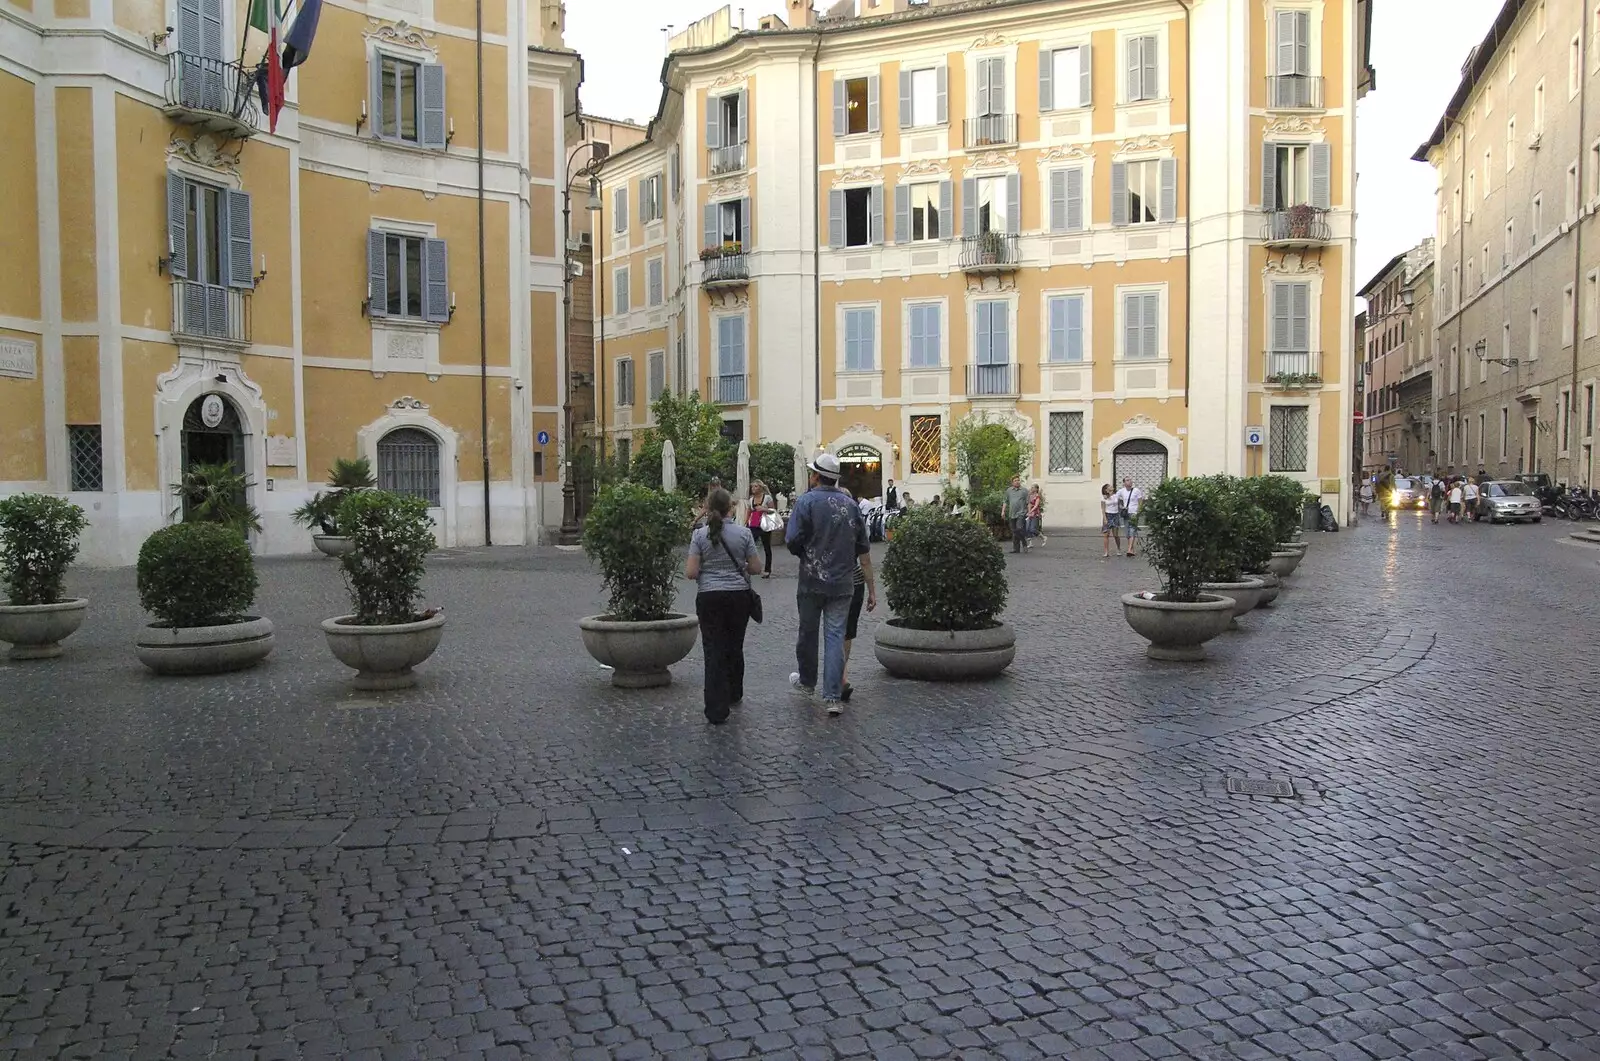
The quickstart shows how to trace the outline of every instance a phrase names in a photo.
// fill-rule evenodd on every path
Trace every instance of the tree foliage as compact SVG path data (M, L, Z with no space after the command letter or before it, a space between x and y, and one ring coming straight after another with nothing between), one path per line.
M151 534L141 546L137 563L137 587L141 605L166 627L185 628L219 625L237 621L253 603L258 582L249 545L239 529L216 523L191 522L168 526Z
M1146 556L1162 576L1165 599L1177 602L1195 602L1199 597L1201 583L1213 580L1228 527L1228 518L1214 483L1202 478L1170 478L1151 490L1141 505L1140 520Z
M696 391L681 396L665 390L651 407L655 425L635 435L634 454L628 476L632 482L659 490L662 485L662 461L663 443L670 439L674 445L677 486L677 492L691 498L702 498L712 477L722 478L730 488L734 471L735 449L722 435L722 417L717 405L701 401Z
M794 472L795 446L782 442L761 441L752 443L750 447L750 472L752 481L759 480L765 483L771 492L793 498L795 494Z
M670 616L677 597L678 552L689 540L692 522L688 499L680 493L671 494L637 483L621 483L603 491L586 518L582 540L585 552L599 564L608 597L606 618L617 621L652 621Z
M1006 424L990 418L989 413L972 413L957 422L951 431L951 448L954 455L957 472L966 477L969 495L975 498L1004 491L1013 476L1023 475L1031 465L1033 451L1030 443L1016 436Z
M1008 590L1003 552L994 537L977 521L923 505L897 517L883 566L888 605L905 627L926 630L975 630L993 627L1006 602Z
M5 594L11 604L25 606L56 603L60 600L66 571L78 554L82 532L88 525L83 509L60 498L39 494L19 494L0 501L0 580L5 584Z
M235 529L242 537L252 531L260 532L261 528L258 511L246 501L246 491L252 484L245 473L240 472L229 462L196 463L184 471L179 482L171 488L180 500L180 512L186 521L218 524Z
M339 558L358 624L367 626L403 624L418 621L417 607L427 554L437 546L426 500L377 489L346 493L337 514L338 527L351 539L352 550Z

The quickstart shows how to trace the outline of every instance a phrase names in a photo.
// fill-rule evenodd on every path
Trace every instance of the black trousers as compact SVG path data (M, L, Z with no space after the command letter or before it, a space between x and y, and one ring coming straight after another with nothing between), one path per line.
M763 571L768 573L772 571L773 558L771 539L771 532L761 531L758 527L753 532L759 540L764 552L764 564Z
M745 666L744 641L750 618L750 602L748 590L699 592L696 599L696 610L699 621L704 660L704 696L706 717L713 721L723 721L728 717L731 705L743 699Z

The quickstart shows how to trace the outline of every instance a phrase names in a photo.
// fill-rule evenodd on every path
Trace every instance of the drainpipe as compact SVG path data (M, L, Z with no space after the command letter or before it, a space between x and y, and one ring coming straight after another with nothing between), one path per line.
M1583 335L1580 329L1580 303L1584 290L1582 272L1583 214L1583 194L1586 186L1585 169L1587 150L1583 147L1586 128L1586 111L1588 75L1588 34L1583 31L1580 11L1579 53L1579 152L1576 190L1579 197L1578 215L1574 222L1573 296L1572 325L1573 345L1568 393L1557 415L1557 432L1565 424L1569 451L1572 429L1572 414L1577 393L1579 361ZM1568 482L1574 484L1578 481L1576 457L1568 456ZM1560 452L1562 439L1558 433L1556 452ZM1583 470L1584 479L1588 478L1589 470L1586 466Z
M820 275L820 131L821 113L814 113L812 124L813 140L813 191L811 210L814 219L813 246L814 344L814 425L817 431L816 444L821 442L820 425L821 337L822 323L820 307L821 280ZM813 83L812 104L815 111L820 111L820 74L819 63L822 40L819 32L815 37L813 57Z
M1192 0L1176 0L1184 9L1186 62L1185 77L1185 136L1184 169L1185 225L1186 247L1184 259L1185 279L1185 380L1184 405L1187 410L1190 404L1193 341L1192 324L1192 300L1193 210L1192 193L1193 125L1194 103L1192 92Z
M481 457L482 461L485 546L492 545L490 498L490 454L488 416L486 253L485 246L485 162L484 139L483 0L475 0L476 90L476 112L477 230L477 250L479 309Z
M591 310L598 324L598 348L593 356L594 378L597 396L594 414L596 423L598 451L597 476L604 470L606 458L606 428L604 423L606 363L604 350L605 336L605 266L604 241L605 237L604 188L603 181L596 172L601 207L598 212L599 224L599 236L592 246L591 260L595 265L595 279L598 295Z

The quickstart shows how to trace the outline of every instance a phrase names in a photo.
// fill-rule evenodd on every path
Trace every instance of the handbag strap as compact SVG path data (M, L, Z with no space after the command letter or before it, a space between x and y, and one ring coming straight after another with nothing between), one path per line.
M741 565L732 552L726 541L725 537L719 535L717 539L719 543L729 557L736 570L739 570L744 576L747 584L747 588L753 588L753 584L748 569L747 565Z

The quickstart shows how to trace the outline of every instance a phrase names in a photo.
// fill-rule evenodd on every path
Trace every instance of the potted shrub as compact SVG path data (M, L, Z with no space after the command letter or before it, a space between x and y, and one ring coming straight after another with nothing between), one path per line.
M1265 588L1264 582L1251 573L1266 566L1272 551L1273 526L1267 514L1255 504L1251 491L1243 480L1227 475L1215 475L1208 479L1226 523L1226 529L1218 548L1216 560L1201 590L1231 598L1235 601L1234 619L1258 607Z
M1014 629L997 619L1007 600L1008 588L1003 550L981 522L924 506L897 517L895 538L889 545L882 565L888 605L895 616L878 626L875 636L875 655L894 677L925 680L970 680L997 677L1016 658Z
M1289 230L1289 237L1295 239L1304 239L1311 236L1313 224L1319 215L1316 208L1308 204L1297 204L1288 208L1286 212L1286 218Z
M248 542L238 530L217 523L194 522L171 525L155 532L142 544L137 561L137 587L141 605L156 618L141 631L135 647L138 658L157 675L217 674L253 667L273 651L275 640L273 624L268 619L246 614L253 602L258 583Z
M339 506L347 493L376 487L369 460L363 457L354 460L336 459L329 472L326 491L319 491L291 515L295 522L314 531L313 540L317 549L329 557L340 557L351 550L350 539L338 531L337 518Z
M1304 555L1304 543L1293 543L1292 538L1298 533L1302 520L1302 501L1305 491L1300 483L1286 476L1269 475L1249 480L1255 501L1271 520L1273 547L1270 558L1264 566L1265 571L1282 579L1293 573Z
M220 462L211 464L195 464L185 471L172 489L180 500L180 507L172 514L184 521L218 524L234 528L243 536L262 531L258 512L246 501L247 491L251 484L246 474L239 471L231 463Z
M37 494L19 494L0 501L0 581L4 586L4 599L0 599L0 641L10 642L9 659L16 660L55 658L63 653L59 642L80 628L86 614L87 599L62 597L65 573L77 556L82 532L89 525L81 508L60 498Z
M1162 590L1156 593L1127 593L1121 598L1126 620L1136 633L1150 641L1146 655L1157 660L1194 661L1205 659L1204 644L1223 632L1232 620L1234 599L1202 590L1202 585L1217 565L1222 540L1228 532L1228 517L1210 480L1172 478L1153 489L1141 505L1140 522L1146 557L1162 576Z
M979 246L980 264L995 264L999 262L1004 250L1004 241L1001 233L993 231L982 232L979 238Z
M697 617L675 611L680 550L689 540L693 523L688 499L678 493L667 493L635 483L621 483L603 492L585 519L583 549L599 566L608 598L605 613L579 620L584 647L595 660L612 668L612 685L624 688L644 688L671 684L670 666L689 654L699 633Z
M418 610L426 556L436 545L425 500L381 490L362 490L345 494L336 516L339 529L350 538L353 548L339 558L354 612L325 620L321 625L332 653L342 662L357 671L353 684L360 690L391 690L411 687L417 682L412 668L428 659L440 644L445 619L440 609Z

